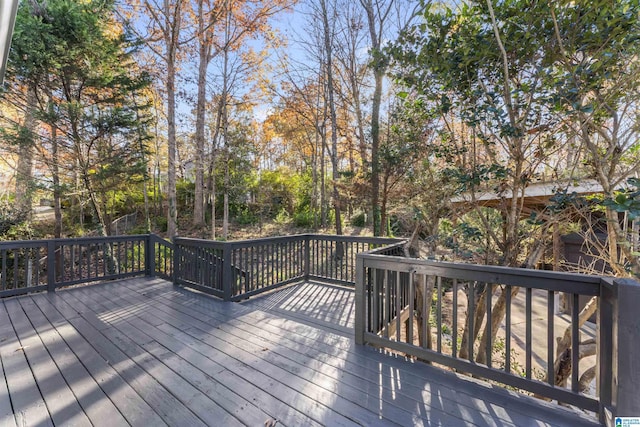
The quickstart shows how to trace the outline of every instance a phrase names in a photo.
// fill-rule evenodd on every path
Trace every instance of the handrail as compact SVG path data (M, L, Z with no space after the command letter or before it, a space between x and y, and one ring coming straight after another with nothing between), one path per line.
M382 246L401 242L397 239L371 237L303 234L289 236L271 237L247 240L222 242L188 238L174 238L176 250L176 268L175 283L197 289L226 299L235 301L275 289L294 282L306 280L319 280L349 286L355 286L355 258L358 253Z
M356 236L345 236L306 234L225 242L179 237L170 242L152 234L144 235L95 237L0 242L0 297L16 295L45 290L51 291L64 286L143 275L159 276L179 284L193 287L229 300L243 299L296 281L307 280L321 280L349 286L355 285L355 255L360 252L397 242L397 239Z
M129 236L85 237L79 238L0 242L0 297L4 297L46 290L53 291L60 287L92 282L100 280L110 280L149 274L150 235L133 235Z
M393 256L393 246L358 254L355 331L357 344L369 344L397 351L425 361L441 364L453 370L500 383L549 399L561 401L596 413L602 422L610 409L619 415L640 413L640 404L636 395L631 399L633 379L637 390L640 375L628 360L640 350L633 332L640 330L640 321L631 308L622 309L619 294L623 291L640 301L640 284L634 281L571 273L454 263ZM594 353L597 359L596 370L598 389L596 395L585 394L580 386L592 373L579 363L582 358L580 348L589 337L595 338ZM597 296L598 312L597 326L580 326L581 297L588 299ZM556 315L556 297L559 293L567 295L571 306L569 315ZM567 388L555 384L557 366L570 371ZM564 333L569 330L569 342L557 341ZM466 299L466 311L457 308ZM543 377L536 378L535 372L543 372Z
M636 394L640 373L634 359L640 352L640 318L637 314L637 303L640 299L640 284L632 280L547 271L443 262L402 257L404 242L394 239L309 234L228 242L219 242L177 237L171 242L151 234L143 235L0 242L0 297L43 291L54 291L62 286L146 275L163 277L183 286L192 287L228 300L236 301L298 281L320 280L355 287L356 314L355 323L356 343L380 346L473 375L596 412L602 422L607 414L630 416L640 414L640 402ZM580 387L582 376L590 373L579 368L581 335L595 338L598 389L596 396L583 393ZM597 327L585 328L579 323L581 298L597 297ZM555 385L556 363L579 367L568 377L569 388ZM571 304L569 315L556 316L555 297L557 293L566 294ZM557 361L558 345L555 339L568 330L569 343ZM485 339L468 335L478 325L489 325ZM544 381L534 378L536 368L552 372ZM457 306L465 300L472 302L463 313ZM500 339L504 355L493 354ZM443 314L446 307L451 313L447 320ZM513 351L524 353L512 360Z

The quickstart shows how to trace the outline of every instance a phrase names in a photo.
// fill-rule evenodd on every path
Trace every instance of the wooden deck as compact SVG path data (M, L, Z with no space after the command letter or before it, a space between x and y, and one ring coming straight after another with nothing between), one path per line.
M178 287L158 278L139 278L0 300L0 426L81 425L263 426L272 425L308 426L389 425L498 426L571 426L596 424L588 417L491 385L465 378L368 347L356 346L351 334L353 322L353 294L347 288L309 284L298 285L240 303L229 303Z

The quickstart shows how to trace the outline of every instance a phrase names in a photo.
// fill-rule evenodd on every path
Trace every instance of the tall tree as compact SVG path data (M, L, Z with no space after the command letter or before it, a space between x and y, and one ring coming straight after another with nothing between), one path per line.
M176 152L177 148L176 133L176 73L179 57L179 50L184 41L180 39L184 23L183 19L188 3L184 0L164 0L160 3L154 0L145 0L144 6L150 18L149 34L145 35L147 45L166 66L166 74L164 78L164 85L166 100L167 139L167 197L168 201L167 220L167 233L171 238L178 233L177 222L176 173Z
M448 172L459 182L459 191L467 195L471 206L475 206L486 236L499 251L499 263L508 266L536 263L531 254L540 254L533 244L527 259L524 242L529 236L522 228L525 191L541 166L557 148L552 130L557 122L550 113L549 93L543 84L547 75L543 47L531 35L549 28L541 24L545 15L544 6L515 1L494 5L489 2L464 4L454 10L427 8L422 15L424 21L404 33L401 48L394 52L399 65L398 76L415 94L424 98L425 106L434 105L444 125L443 145L451 141L447 156L452 160ZM476 193L487 186L495 191L500 201L498 207L501 227L497 230L477 202ZM509 291L504 287L493 308L491 334L483 333L482 342L494 342L498 327L504 316L507 297L506 292L517 293L518 287ZM479 307L476 315L484 317L483 305L497 289L480 285L475 293ZM474 331L466 331L463 339L476 340L483 318L476 318ZM547 228L538 226L531 231L543 233ZM484 353L480 352L478 361L483 362ZM536 242L544 242L544 237L537 237ZM467 141L461 147L458 141ZM463 344L461 356L465 357Z
M198 61L197 93L195 131L195 188L193 225L204 226L205 184L205 175L206 151L214 155L215 151L212 146L207 150L205 138L208 75L210 65L214 58L222 56L222 89L216 105L213 121L217 124L209 138L213 147L224 129L226 105L230 89L228 86L231 80L230 73L237 73L237 70L229 65L229 57L243 48L243 42L250 38L258 38L269 33L268 19L288 7L290 3L288 0L274 0L259 2L240 0L220 0L212 1L198 0L194 18L197 25L196 37L197 41ZM215 158L209 159L209 165L215 164ZM209 185L213 185L213 181L209 180ZM223 223L228 225L228 215L227 220ZM252 59L260 59L257 55ZM255 67L259 64L251 64ZM213 193L212 187L209 192Z
M195 19L197 24L198 60L197 93L195 131L195 184L193 218L192 223L197 227L202 227L205 221L204 208L205 203L204 188L205 140L205 114L207 98L206 94L207 84L207 75L208 67L215 54L214 47L214 39L217 24L226 9L223 5L226 1L197 0Z
M132 41L113 18L113 2L86 2L81 4L67 0L55 0L43 5L28 3L22 4L16 27L16 35L12 57L12 89L20 91L21 84L31 85L39 100L34 116L51 126L53 161L57 160L58 141L63 140L78 169L77 173L88 196L93 215L98 224L100 233L106 234L105 212L101 197L110 182L114 185L122 185L139 163L140 155L134 134L139 111L145 107L139 107L132 97L148 84L148 79L134 67L131 54Z
M342 235L342 225L340 199L340 195L338 189L339 172L338 155L338 132L334 80L334 56L333 52L334 34L334 28L329 21L329 15L330 11L325 0L320 0L320 9L322 22L324 50L326 55L325 71L327 80L327 94L331 131L331 145L330 154L332 166L333 194L333 198L335 217L335 226L336 234ZM333 10L331 14L336 14Z
M638 106L640 99L640 68L638 35L640 31L640 5L636 2L614 2L598 1L587 4L582 2L549 5L548 20L550 49L554 64L549 69L549 84L554 95L555 107L554 113L562 120L564 132L567 138L575 138L585 153L587 167L603 189L604 195L610 202L605 204L608 239L607 243L608 263L618 275L626 275L628 270L640 278L640 256L633 249L631 238L624 230L617 211L624 211L624 203L629 199L617 195L617 190L621 189L628 177L637 175L640 165L638 138L640 134L640 110Z

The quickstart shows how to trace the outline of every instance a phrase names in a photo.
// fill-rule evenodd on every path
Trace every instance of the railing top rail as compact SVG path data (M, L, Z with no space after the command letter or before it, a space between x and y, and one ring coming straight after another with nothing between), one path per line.
M309 234L305 236L319 240L331 240L335 241L356 242L364 243L385 244L391 244L403 242L403 239L383 237L367 236L334 235L316 234Z
M165 244L167 245L171 245L174 243L170 240L168 240L162 237L152 233L152 234L149 235L152 241Z
M362 253L364 255L374 255L393 256L391 255L385 255L384 252L391 250L393 250L397 248L402 247L406 244L406 240L397 240L394 242L389 242L384 246L373 249Z
M0 241L0 249L5 248L16 248L27 247L46 246L49 242L53 242L56 244L68 244L91 243L123 241L134 240L140 240L148 238L151 235L144 234L140 235L110 236L94 236L88 237L66 238L47 239L27 240L22 240Z
M234 248L238 247L242 247L272 243L279 243L289 241L297 241L308 238L312 239L328 241L357 242L363 243L386 244L390 244L402 242L400 239L364 236L327 235L324 234L294 234L296 235L267 237L254 239L223 241L217 241L193 238L177 237L173 240L177 243L184 243L194 245L198 244L210 246L221 245L229 245Z
M367 253L357 255L362 258L366 267L389 269L397 271L430 274L448 278L527 287L557 291L572 292L584 295L599 295L602 277L598 276L565 272L558 272L510 267L467 264L421 259L406 258L397 256L379 255Z
M49 241L50 240L16 240L14 241L4 241L0 242L0 250L5 249L12 249L29 248L42 247L46 247Z
M205 245L210 247L215 246L231 245L233 247L241 247L269 243L276 243L310 238L318 240L368 243L379 244L392 244L402 242L401 239L379 237L365 236L326 235L322 234L295 234L297 235L269 237L262 238L231 241L218 241L202 239L181 237L176 237L174 241L180 243ZM0 241L0 248L22 248L44 246L51 242L58 244L74 244L124 241L151 238L171 243L154 234L141 234L137 235L105 236L95 236L68 238L24 240Z
M176 237L172 240L174 244L180 244L190 246L206 247L207 248L221 249L229 242L221 241L211 240L192 238Z
M259 245L269 243L277 243L289 241L303 240L306 236L302 234L297 234L290 236L268 237L262 237L258 239L236 240L212 240L178 237L173 240L177 243L184 243L194 245L219 246L219 247L226 246L234 248Z

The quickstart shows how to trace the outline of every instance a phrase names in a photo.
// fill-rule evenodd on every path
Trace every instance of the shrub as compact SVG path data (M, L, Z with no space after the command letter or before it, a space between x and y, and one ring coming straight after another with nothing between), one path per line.
M294 213L293 222L296 227L312 228L314 224L314 216L312 212L306 210L295 214Z
M168 221L166 217L162 216L159 216L154 218L154 222L157 229L161 232L166 232L168 229Z
M259 218L249 207L244 209L240 210L235 219L239 225L251 225L255 224L259 222Z
M367 224L367 214L364 212L359 212L355 214L350 218L350 224L355 227L365 227Z

